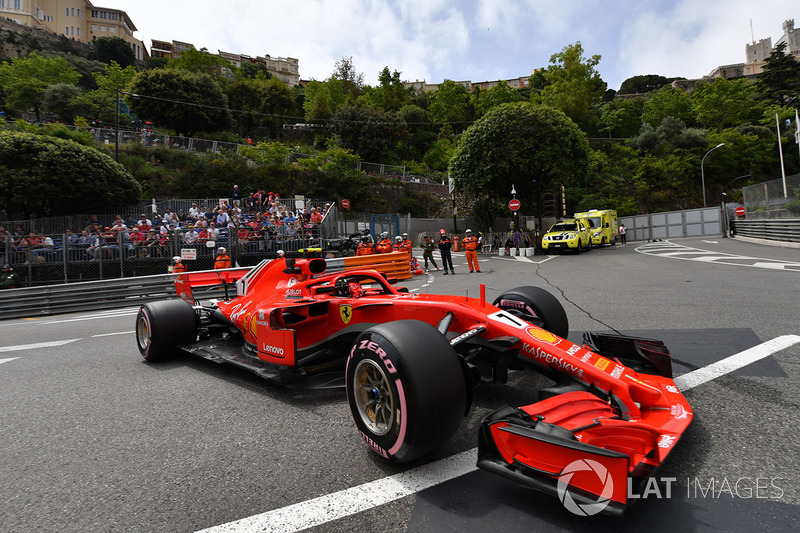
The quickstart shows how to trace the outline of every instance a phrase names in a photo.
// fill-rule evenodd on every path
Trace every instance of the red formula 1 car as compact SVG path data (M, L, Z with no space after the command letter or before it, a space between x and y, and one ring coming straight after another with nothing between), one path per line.
M376 453L395 462L411 461L437 448L456 431L469 409L474 388L481 383L506 383L509 370L533 369L554 382L538 391L539 401L526 406L501 408L485 418L480 426L478 467L559 496L570 509L586 514L623 512L630 494L639 492L667 457L692 419L692 410L673 382L669 353L661 342L616 335L587 333L581 346L567 340L568 322L563 306L548 292L536 287L521 287L505 292L489 304L482 286L479 298L412 293L395 287L380 273L371 269L331 272L325 259L312 256L265 261L250 270L189 273L177 276L176 287L182 298L143 304L136 318L136 342L145 361L156 362L179 349L214 361L235 364L288 387L345 387L353 419L365 443ZM201 306L193 295L202 286L236 282L236 296Z

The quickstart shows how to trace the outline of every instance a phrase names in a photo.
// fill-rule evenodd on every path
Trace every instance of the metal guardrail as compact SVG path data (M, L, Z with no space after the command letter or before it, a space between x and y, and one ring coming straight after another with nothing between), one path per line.
M0 291L0 319L36 317L57 314L134 306L144 303L174 297L176 293L173 281L174 274L158 275L37 287L10 289ZM196 296L203 299L224 296L224 290L219 288L195 290Z
M0 319L24 318L66 313L135 306L149 302L176 296L174 274L157 275L45 286L0 290ZM410 255L404 251L366 256L328 259L326 272L337 272L363 268L373 268L394 278L403 280L411 278L412 274L409 269ZM192 287L192 295L199 300L225 297L225 288L218 286ZM229 295L234 296L237 290L229 284ZM226 270L240 271L249 269L240 267Z
M772 219L768 220L739 220L733 221L733 227L736 236L740 236L770 240L779 241L800 243L800 219Z

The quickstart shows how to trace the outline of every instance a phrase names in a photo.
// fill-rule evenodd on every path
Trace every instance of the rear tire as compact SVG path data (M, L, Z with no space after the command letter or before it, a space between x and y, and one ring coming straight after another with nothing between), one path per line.
M565 339L569 332L569 322L565 311L558 299L549 292L541 288L532 286L522 286L501 294L492 304L502 309L512 311L527 321Z
M190 304L180 299L173 299L148 303L141 306L136 318L136 326L135 330L138 348L143 358L148 362L162 361L175 351L176 346L196 340L197 331L197 315Z
M467 399L467 384L457 355L446 338L435 327L420 321L404 320L382 324L369 328L358 337L351 350L346 366L346 389L351 413L362 438L374 452L394 462L408 462L429 453L446 441L458 428L465 415Z

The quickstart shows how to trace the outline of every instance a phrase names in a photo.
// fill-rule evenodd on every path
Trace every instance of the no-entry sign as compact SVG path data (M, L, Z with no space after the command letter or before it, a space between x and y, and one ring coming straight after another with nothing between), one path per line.
M738 216L744 216L746 212L746 211L745 207L739 206L741 207L737 207L734 212Z
M349 209L350 205L350 201L347 199L343 199L342 198L341 203L342 208L347 209Z
M518 211L521 205L520 201L516 199L512 199L511 201L510 199L508 206L511 211Z

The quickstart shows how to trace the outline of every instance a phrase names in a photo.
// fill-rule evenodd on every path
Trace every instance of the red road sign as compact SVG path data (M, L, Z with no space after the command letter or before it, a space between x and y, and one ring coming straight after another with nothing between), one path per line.
M510 210L515 211L519 210L519 209L521 205L520 201L516 199L512 199L511 201L510 199L508 206Z
M342 198L341 203L342 208L347 209L349 209L350 205L350 201L347 199L343 199Z
M744 216L746 212L745 207L740 206L735 209L735 214L738 216Z

